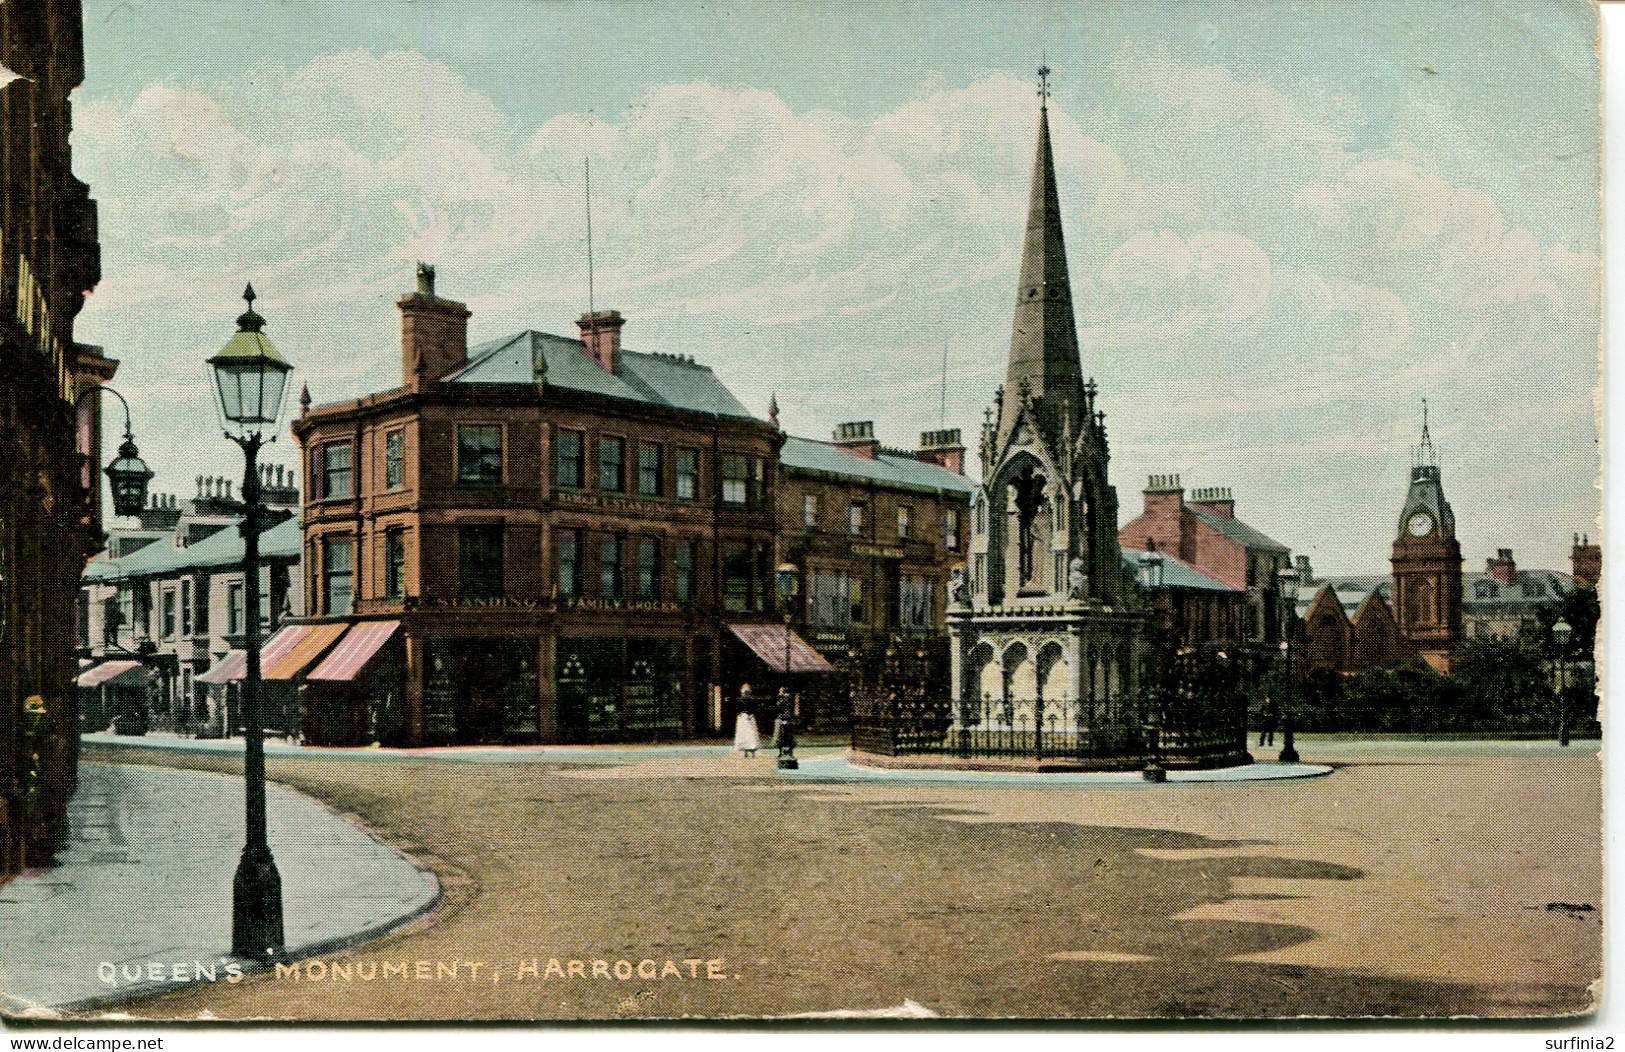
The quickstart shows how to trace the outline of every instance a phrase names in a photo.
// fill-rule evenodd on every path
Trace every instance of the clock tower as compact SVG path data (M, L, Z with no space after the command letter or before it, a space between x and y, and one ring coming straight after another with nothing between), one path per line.
M1450 654L1462 639L1462 554L1456 537L1454 514L1444 495L1436 453L1432 444L1424 399L1421 443L1416 447L1409 488L1401 514L1391 556L1394 591L1394 615L1401 634L1430 666L1443 674L1449 671Z

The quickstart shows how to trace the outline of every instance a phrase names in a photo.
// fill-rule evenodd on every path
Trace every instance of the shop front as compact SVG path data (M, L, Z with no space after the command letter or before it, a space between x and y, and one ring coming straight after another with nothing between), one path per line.
M554 692L559 740L575 743L671 740L685 736L684 704L688 683L685 639L613 636L558 637L556 647Z

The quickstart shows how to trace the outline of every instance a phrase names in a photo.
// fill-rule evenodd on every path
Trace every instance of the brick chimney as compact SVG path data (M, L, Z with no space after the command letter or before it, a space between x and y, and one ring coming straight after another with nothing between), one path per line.
M433 266L420 263L417 272L417 289L403 297L397 304L402 314L402 380L407 389L417 390L454 372L467 363L467 322L471 314L465 304L440 298L435 294L435 271Z
M1295 557L1295 567L1299 577L1300 584L1306 585L1314 579L1313 571L1310 557L1304 554L1300 554Z
M1498 549L1497 556L1486 560L1486 571L1495 581L1504 586L1512 586L1516 581L1516 566L1511 549Z
M583 314L578 320L580 336L586 352L604 371L617 375L620 370L621 338L620 334L625 321L617 309Z
M1589 540L1589 536L1576 535L1571 555L1571 573L1577 583L1583 586L1595 588L1600 581L1602 562L1600 545L1594 545Z
M877 460L880 445L874 434L874 426L872 421L862 421L838 424L832 436L836 447L849 454L871 460Z
M1235 516L1235 503L1231 489L1227 487L1207 487L1194 490L1189 503L1193 506L1220 517L1233 520Z
M1124 543L1132 547L1143 547L1147 550L1161 550L1180 556L1183 533L1184 494L1179 475L1151 475L1143 492L1144 506L1142 515L1137 522L1138 535L1125 538Z
M922 432L916 457L918 461L936 464L958 474L964 474L964 463L965 447L961 439L961 432L958 428Z
M1148 477L1148 484L1143 492L1144 500L1144 514L1156 516L1159 520L1166 516L1177 531L1179 515L1184 505L1184 493L1179 474L1171 475L1152 475Z

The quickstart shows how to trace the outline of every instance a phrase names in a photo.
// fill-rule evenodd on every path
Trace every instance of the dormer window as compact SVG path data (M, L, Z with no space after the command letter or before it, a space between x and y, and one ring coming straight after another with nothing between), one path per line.
M1498 597L1499 588L1496 583L1492 581L1482 580L1475 585L1475 594L1477 599L1489 599Z

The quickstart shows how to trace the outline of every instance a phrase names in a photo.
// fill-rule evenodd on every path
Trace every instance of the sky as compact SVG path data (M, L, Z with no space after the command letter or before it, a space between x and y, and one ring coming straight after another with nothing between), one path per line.
M277 2L85 0L87 80L75 96L74 167L99 202L104 274L75 331L123 363L113 384L132 400L137 439L161 490L191 496L196 474L239 476L241 458L217 428L203 362L230 337L248 280L279 349L318 404L399 384L398 296L412 288L416 260L435 263L440 294L469 303L471 343L531 328L569 335L588 304L584 164L591 160L595 306L624 312L626 347L695 355L761 416L775 393L790 432L825 439L839 421L873 419L882 442L911 449L923 429L962 427L970 448L1005 367L1037 113L1035 68L1051 66L1053 140L1085 373L1100 383L1123 522L1139 513L1146 475L1179 472L1187 487L1231 486L1242 518L1334 573L1385 571L1425 398L1468 569L1505 546L1525 565L1565 569L1571 533L1598 534L1599 90L1595 13L1584 0L1241 3L1228 0L949 4ZM297 452L286 429L267 459L293 467Z

